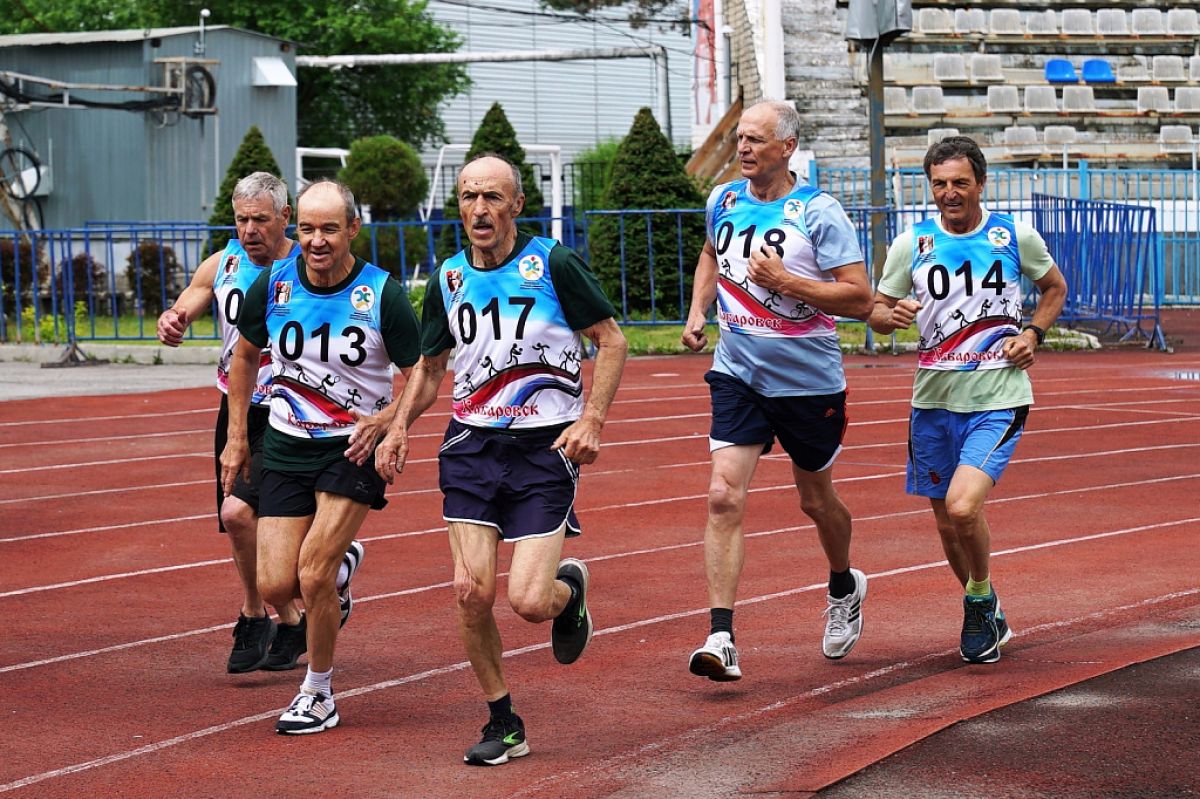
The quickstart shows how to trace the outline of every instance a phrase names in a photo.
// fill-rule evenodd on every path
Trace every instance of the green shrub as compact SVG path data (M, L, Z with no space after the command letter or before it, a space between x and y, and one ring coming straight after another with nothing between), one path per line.
M660 315L677 316L681 307L686 314L694 266L704 242L704 218L702 213L679 214L626 215L624 226L625 293L629 314L650 313L652 299ZM654 209L702 209L705 201L647 107L639 111L630 130L617 149L602 207L615 210ZM589 261L608 295L619 308L622 296L621 265L622 233L618 216L596 216L589 230ZM651 286L650 249L653 245L653 292ZM681 260L685 277L681 288L679 274Z
M610 181L613 163L620 145L620 140L610 139L578 154L573 163L573 204L577 213L583 211L603 208L603 197Z
M89 296L89 275L90 277L90 295L103 300L109 293L107 268L86 252L79 252L70 258L61 260L55 270L55 289L59 297L63 297L67 289L66 283L69 275L72 300L86 300Z
M136 309L140 314L157 316L166 308L179 288L177 284L180 273L180 265L172 248L153 240L142 240L127 258L126 276Z
M337 177L350 188L359 203L370 205L373 221L402 219L417 209L428 191L428 177L417 153L407 144L391 136L382 135L355 140L351 146L346 165Z

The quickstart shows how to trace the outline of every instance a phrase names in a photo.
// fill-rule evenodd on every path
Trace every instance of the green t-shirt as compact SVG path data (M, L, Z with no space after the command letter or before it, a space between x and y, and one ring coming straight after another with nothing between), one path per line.
M616 315L615 309L604 293L595 275L581 257L566 245L558 244L551 251L549 257L549 270L554 288L569 326L576 331L583 330ZM450 327L440 286L441 267L429 278L422 311L422 352L429 357L454 347L456 343ZM519 233L512 252L498 267L510 263L524 250L531 237L524 233ZM470 261L470 246L466 254Z
M918 369L915 377L912 404L915 408L939 408L959 412L973 412L1017 407L1033 404L1032 386L1026 371L1012 367L1007 368L967 371L947 371L931 369ZM913 239L911 230L899 235L890 246L878 290L881 294L898 299L907 298L913 289L912 274ZM1026 223L1014 220L1022 274L1034 281L1043 277L1055 265L1044 241L1036 230ZM979 226L970 235L987 225L990 213L985 209Z
M268 428L263 443L264 466L280 472L307 472L322 468L341 458L348 445L346 437L312 439L295 437L273 428ZM384 283L380 301L380 316L381 334L390 360L402 369L415 364L419 356L420 328L406 292L398 281L390 277ZM266 310L271 270L264 270L248 290L238 324L239 333L249 342L261 348L267 346L269 338L266 322ZM309 282L303 260L299 258L296 265L299 281L307 291L319 295L330 295L342 292L357 279L367 262L358 258L345 280L331 287L316 287Z

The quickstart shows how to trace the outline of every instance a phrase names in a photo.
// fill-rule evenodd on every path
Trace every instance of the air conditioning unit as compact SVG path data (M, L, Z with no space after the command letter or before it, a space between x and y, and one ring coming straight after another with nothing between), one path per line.
M13 177L8 190L10 195L17 199L26 199L30 197L43 197L49 195L53 188L50 166L42 164L24 169L19 175Z
M163 66L162 86L179 96L180 102L178 110L185 115L194 116L216 114L216 87L214 73L215 67L219 62L215 60L179 57L158 59L154 60Z

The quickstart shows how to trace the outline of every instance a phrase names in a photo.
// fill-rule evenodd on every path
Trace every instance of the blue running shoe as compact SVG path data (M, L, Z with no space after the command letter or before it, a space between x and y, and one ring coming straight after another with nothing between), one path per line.
M964 597L964 620L961 634L960 653L964 661L972 663L992 663L1000 660L1000 646L1011 638L1011 632L1000 608L998 599L994 591L989 596L978 597L969 595Z

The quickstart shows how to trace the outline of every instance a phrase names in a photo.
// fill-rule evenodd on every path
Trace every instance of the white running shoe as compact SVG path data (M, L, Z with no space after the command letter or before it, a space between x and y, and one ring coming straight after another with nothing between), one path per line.
M709 678L714 681L736 681L742 676L738 661L737 651L728 632L719 632L709 635L704 645L691 654L689 666L691 673Z
M338 591L340 611L340 627L344 626L352 612L353 602L351 587L351 582L355 573L359 567L365 554L363 545L358 540L353 540L343 557L343 562L347 565L348 575L345 583Z
M867 576L861 571L853 568L849 570L856 583L855 591L840 600L828 595L826 613L827 619L823 642L823 652L826 658L839 659L848 654L860 638L863 626L862 606L867 594Z
M322 694L310 694L303 691L296 696L291 705L280 717L276 726L277 733L295 735L317 733L337 726L340 721L333 699Z

